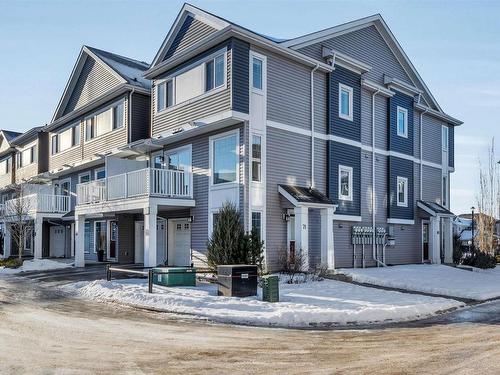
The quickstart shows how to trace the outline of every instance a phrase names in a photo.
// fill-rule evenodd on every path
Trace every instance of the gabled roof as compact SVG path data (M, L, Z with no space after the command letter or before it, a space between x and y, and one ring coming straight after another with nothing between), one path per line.
M11 144L15 146L22 146L36 138L38 133L43 130L43 126L38 126L32 128L25 132L21 134L12 140Z
M0 130L5 140L10 144L13 139L21 135L23 133L6 130Z
M278 189L279 193L284 196L287 200L295 206L306 205L319 205L334 206L332 200L318 190L313 188L293 185L289 185L279 184Z
M344 34L365 28L374 25L385 41L415 86L422 89L424 96L432 105L438 111L443 113L443 111L419 74L384 20L380 14L373 15L316 32L282 42L281 44L292 49L299 49L309 45L317 43Z
M149 67L148 63L136 60L105 51L90 47L84 45L81 50L63 93L55 111L51 122L53 122L58 118L63 115L65 108L73 90L78 80L87 58L92 58L112 75L115 77L120 84L127 84L144 89L149 90L150 86L149 81L143 78L143 74Z

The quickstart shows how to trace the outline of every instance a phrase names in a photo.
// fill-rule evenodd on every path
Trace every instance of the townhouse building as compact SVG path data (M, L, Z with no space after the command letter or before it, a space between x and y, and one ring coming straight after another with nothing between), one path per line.
M257 229L265 244L265 259L269 270L280 269L280 253L303 253L306 269L322 264L332 268L430 262L452 262L452 214L449 210L449 177L454 168L454 128L463 123L444 112L379 14L290 40L280 40L257 33L185 3L150 65L84 46L51 123L42 129L46 146L46 170L39 169L57 194L70 196L66 213L49 224L48 249L56 238L50 228L64 226L65 246L47 256L74 256L78 267L97 259L100 250L106 260L155 266L159 264L183 266L202 262L218 211L225 201L234 203L239 210L246 230Z

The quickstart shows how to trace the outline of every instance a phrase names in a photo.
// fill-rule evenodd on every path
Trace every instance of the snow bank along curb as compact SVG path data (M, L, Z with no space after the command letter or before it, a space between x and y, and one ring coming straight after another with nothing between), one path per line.
M334 326L377 324L421 319L443 311L463 306L463 303L453 300L382 290L331 280L294 285L281 284L280 303L269 303L261 301L261 296L246 298L238 298L220 297L216 295L216 285L201 284L195 288L187 287L168 288L156 286L153 294L149 294L144 280L125 280L109 282L102 280L97 281L73 283L63 287L64 291L86 298L106 302L115 302L131 306L181 314L187 314L219 322L263 326L299 328L327 327Z
M22 272L35 271L40 271L60 269L69 268L73 267L73 264L56 261L48 259L34 259L24 261L22 266L18 268L12 268L0 267L0 275L5 274L17 274Z
M483 301L500 297L500 269L489 270L480 272L472 272L468 270L441 265L406 265L400 266L358 269L341 269L338 272L350 277L356 282L419 292L478 301Z

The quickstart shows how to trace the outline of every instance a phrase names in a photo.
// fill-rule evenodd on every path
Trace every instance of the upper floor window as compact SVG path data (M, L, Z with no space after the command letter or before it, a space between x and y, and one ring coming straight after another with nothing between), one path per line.
M205 63L205 91L209 91L215 88L222 86L224 83L224 56L225 55L221 54L212 59Z
M339 117L348 120L353 121L353 88L346 85L339 83Z
M0 162L0 175L4 175L9 173L10 171L10 158L8 158L1 161Z
M85 140L88 141L116 129L122 128L124 125L125 114L124 116L124 102L122 101L102 111L90 117L85 120Z
M36 161L36 149L37 149L36 145L34 145L21 151L17 154L17 165L21 168L33 163Z
M252 138L251 160L252 162L252 182L261 182L262 178L261 164L261 136L257 135L253 135Z
M230 135L221 137L213 140L212 146L213 150L212 165L213 177L212 181L214 185L224 183L237 182L237 171L239 163L238 146L238 134L232 134Z
M408 205L408 179L404 177L399 177L398 175L397 180L397 206L403 207L407 207Z
M100 168L95 170L95 180L100 180L106 178L106 172L105 168Z
M340 200L344 200L353 201L353 171L352 167L344 166L339 164L338 189L338 195Z
M63 131L56 134L52 135L51 140L51 154L55 154L59 152L63 151L79 144L80 142L80 124L78 123L68 128Z
M449 147L449 129L448 127L443 125L442 128L442 150L446 152L448 151Z
M397 135L403 137L407 138L408 136L408 109L397 106Z
M259 239L262 238L262 216L261 212L257 211L253 211L251 215L252 225L252 231L255 231L259 237Z
M168 80L159 83L156 88L157 92L157 110L158 112L166 108L171 107L174 103L174 99L173 80Z
M172 170L185 171L189 171L191 164L191 149L187 147L169 152L167 151L166 161L167 159L167 169Z
M252 60L252 84L253 88L260 90L262 90L263 86L263 61L257 57L253 57Z

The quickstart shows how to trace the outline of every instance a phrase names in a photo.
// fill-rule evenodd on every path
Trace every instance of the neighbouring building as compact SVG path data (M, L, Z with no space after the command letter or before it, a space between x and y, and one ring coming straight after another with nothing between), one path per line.
M379 14L289 40L280 40L257 33L185 3L151 64L84 46L51 123L38 131L38 169L29 176L44 181L56 198L64 201L55 212L34 217L44 236L34 243L34 256L75 257L76 266L103 259L124 263L182 266L203 262L207 244L220 206L229 200L239 208L246 231L256 227L265 243L265 261L270 270L280 269L280 252L303 253L308 267L324 264L329 268L373 266L380 264L431 263L452 262L453 215L449 210L450 174L454 169L454 129L463 123L444 112ZM0 148L0 162L30 145L7 138L5 130ZM10 163L4 187L19 179L16 163Z

